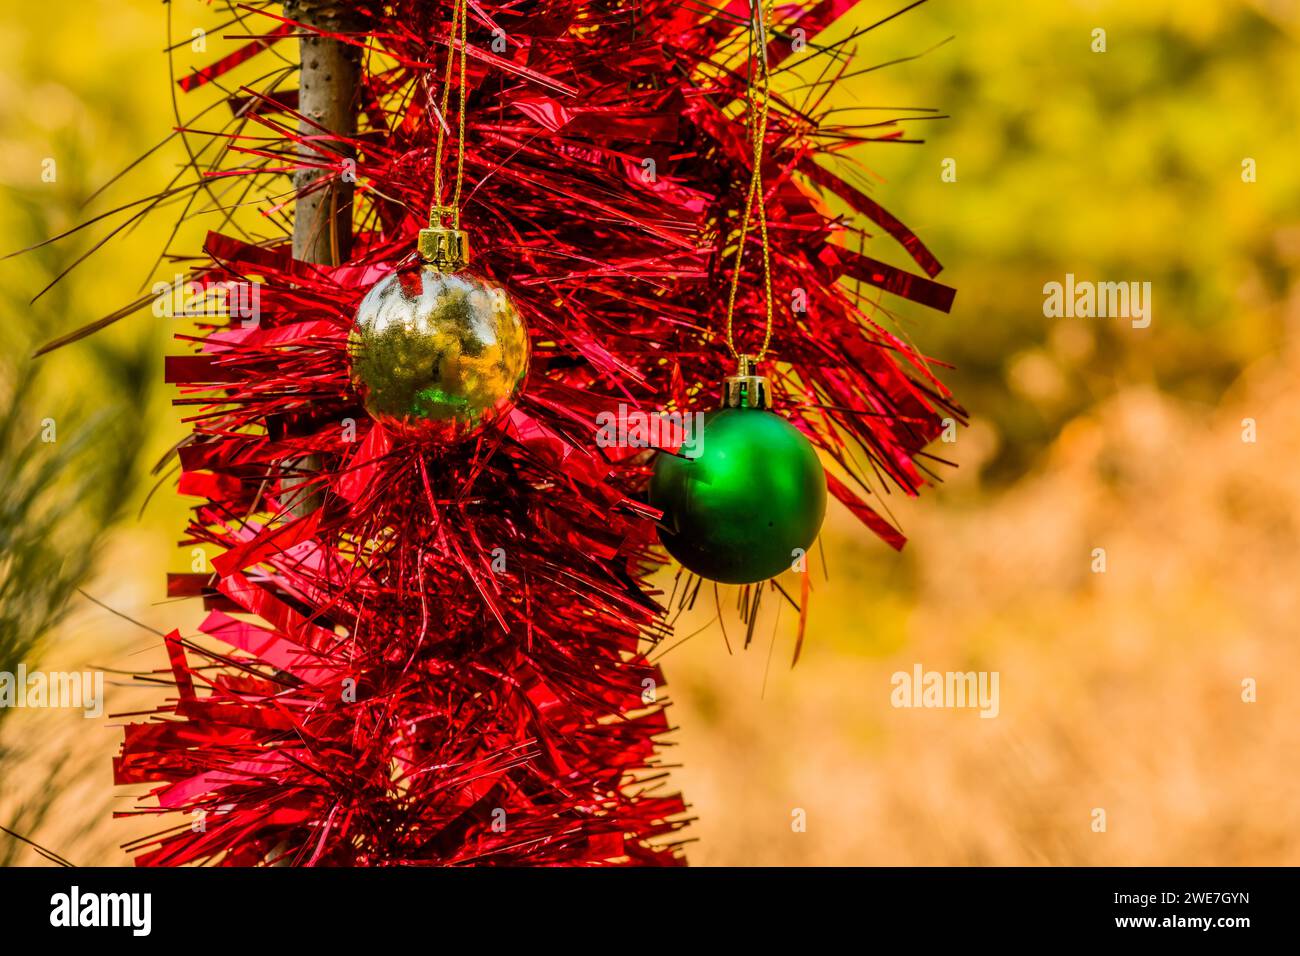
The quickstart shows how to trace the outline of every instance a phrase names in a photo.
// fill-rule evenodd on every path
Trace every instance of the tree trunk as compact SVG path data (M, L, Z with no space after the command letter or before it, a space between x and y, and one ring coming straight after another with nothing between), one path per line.
M361 48L314 34L304 34L300 40L299 112L304 116L299 128L304 138L320 137L323 130L350 137L356 130L357 93L361 61ZM292 251L296 260L334 266L348 258L350 248L354 175L336 176L332 170L305 168L295 173L295 187L301 191L325 176L332 176L330 183L298 198L295 209ZM357 28L356 17L345 0L284 0L284 14L300 23L334 33L349 32ZM290 498L320 465L314 455L284 462L289 473L280 482L285 496ZM338 164L340 145L332 141L317 148L310 140L298 149L305 162ZM322 498L319 490L305 490L294 497L290 513L301 518L320 507ZM353 150L346 148L343 157L352 158Z
M320 127L338 135L353 136L356 128L356 103L361 55L360 48L311 33L300 38L299 112L308 119L299 122L303 137L321 136ZM294 258L308 262L335 265L348 257L351 234L352 177L343 177L299 199L295 211L293 246ZM285 0L285 14L302 23L331 32L350 32L357 27L348 3L337 0ZM336 143L318 149L309 143L299 149L307 162L338 161ZM295 185L300 191L324 175L319 169L304 169L295 174Z

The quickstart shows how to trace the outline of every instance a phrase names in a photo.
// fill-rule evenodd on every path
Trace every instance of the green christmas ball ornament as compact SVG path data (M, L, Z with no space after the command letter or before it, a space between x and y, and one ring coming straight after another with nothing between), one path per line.
M689 570L705 578L728 584L747 584L765 580L788 570L815 541L826 512L826 483L824 470L811 443L797 428L770 410L767 379L755 374L752 361L742 355L738 375L726 378L722 407L704 415L703 428L681 447L679 456L661 451L656 458L649 496L651 504L665 513L658 534L668 553Z

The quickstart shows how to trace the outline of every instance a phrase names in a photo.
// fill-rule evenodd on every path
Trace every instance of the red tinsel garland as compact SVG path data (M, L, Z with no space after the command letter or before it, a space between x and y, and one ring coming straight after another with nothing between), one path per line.
M258 282L260 322L217 324L167 365L195 430L179 450L182 493L199 497L185 543L217 551L213 572L172 575L170 595L201 597L209 613L196 640L167 636L175 698L150 721L129 724L115 769L118 784L152 783L157 805L133 812L192 814L135 846L140 864L463 864L678 863L685 805L667 786L656 750L669 726L658 693L664 677L645 653L669 631L646 577L665 560L654 546L654 513L644 502L646 451L597 447L597 415L622 403L640 410L710 407L730 362L719 335L728 260L722 255L747 187L750 146L733 105L745 95L746 75L720 66L743 57L748 5L570 0L471 3L466 221L479 268L510 290L532 331L532 369L523 398L505 425L464 446L432 449L407 443L369 422L349 382L344 342L362 292L412 252L430 200L437 97L451 4L401 0L359 7L369 32L338 37L364 47L361 132L347 144L359 157L353 260L333 268L294 261L285 238L257 241L210 233L200 282ZM915 351L865 316L860 282L946 312L954 293L932 280L941 267L914 235L824 161L850 144L900 136L898 128L826 126L815 86L804 103L774 99L765 170L777 303L772 380L779 408L842 468L831 493L896 548L903 536L870 507L859 447L879 482L913 494L925 479L917 460L944 415L961 415ZM300 161L296 98L269 85L230 97L237 119L224 133L226 162L206 179L239 175L273 194ZM850 229L828 212L821 195L834 194L902 245L926 275L896 269L845 246ZM797 25L810 37L853 6L850 0L780 8L768 56L774 70L794 55L789 32ZM266 8L265 35L180 83L198 91L294 29ZM762 316L761 276L749 270L736 309L742 343ZM342 177L350 167L323 137L320 164ZM507 39L504 53L490 52L494 29Z

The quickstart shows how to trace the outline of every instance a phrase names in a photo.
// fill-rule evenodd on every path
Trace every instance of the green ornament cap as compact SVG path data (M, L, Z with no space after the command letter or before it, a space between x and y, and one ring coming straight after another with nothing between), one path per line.
M748 355L739 355L737 373L724 379L721 404L722 408L747 408L769 409L771 405L770 385L766 377L757 373L757 359Z

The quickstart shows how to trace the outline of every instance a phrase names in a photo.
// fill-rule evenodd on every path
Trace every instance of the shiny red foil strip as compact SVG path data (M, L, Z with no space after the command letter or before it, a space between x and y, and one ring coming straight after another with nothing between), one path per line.
M293 27L288 24L281 24L268 32L266 37L252 40L211 65L180 78L176 81L179 88L185 92L189 92L215 80L277 42L293 33Z
M163 814L157 832L129 846L141 865L652 865L681 863L686 804L667 785L664 675L647 655L671 631L647 576L665 562L645 497L651 450L600 447L601 412L710 409L731 363L721 336L730 258L724 254L749 182L750 143L728 107L745 96L744 76L709 67L743 50L744 2L711 17L675 0L471 5L465 219L479 268L509 290L531 329L533 363L523 398L501 426L454 448L415 444L371 422L349 382L345 338L365 289L411 254L431 196L438 85L446 52L450 3L356 3L368 31L339 37L366 50L359 131L346 145L358 156L353 259L335 267L294 262L286 238L257 241L211 232L196 280L257 284L259 320L217 320L166 364L192 435L178 450L181 492L197 499L182 545L212 554L210 567L168 577L168 595L199 598L209 612L194 637L166 636L172 694L151 718L127 724L115 780L148 788L137 813ZM941 311L953 302L933 256L899 220L812 161L883 134L823 123L813 90L808 102L773 101L765 171L777 301L771 374L778 407L838 464L832 494L893 547L904 538L868 501L891 488L913 495L926 480L918 459L946 416L961 415L923 357L880 325L858 281ZM227 139L226 165L208 175L245 177L253 195L281 195L301 144L293 90L243 88ZM848 249L847 225L828 213L822 190L860 210L925 270L918 276ZM757 344L764 312L756 244L740 279L738 344ZM778 29L824 25L853 4L838 0L808 10L780 8ZM316 138L327 177L347 173L343 152ZM195 76L213 78L264 46L250 43ZM269 10L261 14L272 37L290 28Z

